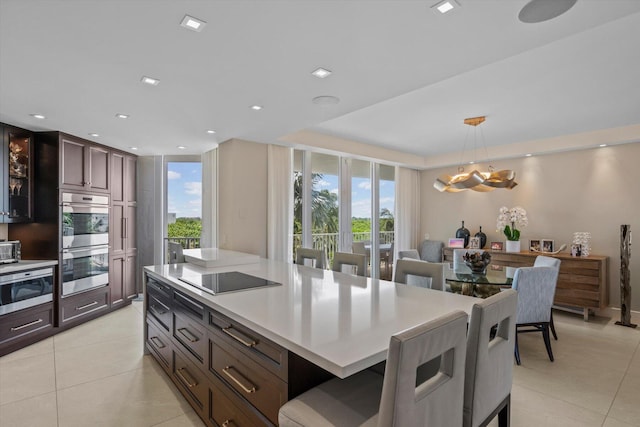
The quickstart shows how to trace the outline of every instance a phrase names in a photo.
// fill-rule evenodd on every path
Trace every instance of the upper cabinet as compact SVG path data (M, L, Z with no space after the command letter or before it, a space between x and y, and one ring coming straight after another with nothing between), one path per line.
M1 186L0 201L0 222L5 223L28 222L32 221L32 192L33 184L31 179L33 171L33 132L0 123L1 144L0 151L0 182Z
M110 157L110 153L108 149L104 147L76 137L71 137L70 135L60 134L60 149L61 178L60 187L65 189L107 193L110 191L110 169L109 165Z

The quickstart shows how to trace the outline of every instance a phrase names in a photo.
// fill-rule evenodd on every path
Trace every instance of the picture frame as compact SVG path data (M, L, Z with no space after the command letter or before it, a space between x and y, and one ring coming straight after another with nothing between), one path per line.
M554 240L548 239L542 239L541 242L541 252L553 252L554 250Z
M541 239L531 239L530 241L529 250L532 251L542 251Z
M448 246L451 248L464 248L465 246L465 239L463 238L449 238Z
M503 266L501 265L490 264L490 266L491 270L498 271L503 271Z
M468 248L473 249L480 249L480 238L478 237L470 237L469 241Z
M503 251L504 247L504 242L491 242L490 248L494 251Z

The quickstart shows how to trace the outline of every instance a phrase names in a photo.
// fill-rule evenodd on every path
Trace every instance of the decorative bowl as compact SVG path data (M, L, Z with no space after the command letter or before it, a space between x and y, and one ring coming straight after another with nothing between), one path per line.
M491 256L487 251L480 253L470 253L468 252L463 255L463 260L465 265L471 269L472 273L480 274L484 274L491 260Z

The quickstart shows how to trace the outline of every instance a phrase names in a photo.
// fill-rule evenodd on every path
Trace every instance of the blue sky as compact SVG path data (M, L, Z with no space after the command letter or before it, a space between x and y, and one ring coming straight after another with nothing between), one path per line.
M168 213L176 213L176 217L201 217L202 203L202 174L201 163L197 162L169 162L167 171L168 201Z
M366 178L352 178L352 217L361 218L371 218L371 197L370 190L371 188L370 179ZM394 213L394 206L395 186L393 181L381 181L380 186L380 209L387 208L390 212ZM318 184L319 190L326 189L333 193L338 194L338 177L334 175L323 174L323 179Z

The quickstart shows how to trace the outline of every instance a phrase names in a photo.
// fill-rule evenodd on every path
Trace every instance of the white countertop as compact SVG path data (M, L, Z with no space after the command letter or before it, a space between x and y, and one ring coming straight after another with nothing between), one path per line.
M332 373L343 378L385 360L390 337L397 333L455 310L461 310L470 313L476 298L318 269L262 259L258 263L207 269L189 263L145 267L145 271L167 278L176 288L248 327ZM177 277L224 271L238 271L281 283L283 285L214 295L210 295L177 279Z
M192 249L182 250L186 261L204 267L222 267L230 265L239 265L259 262L260 258L258 255L216 248L202 248L198 249Z
M55 260L22 260L17 263L0 264L0 274L5 274L18 272L26 270L57 265L59 261Z

